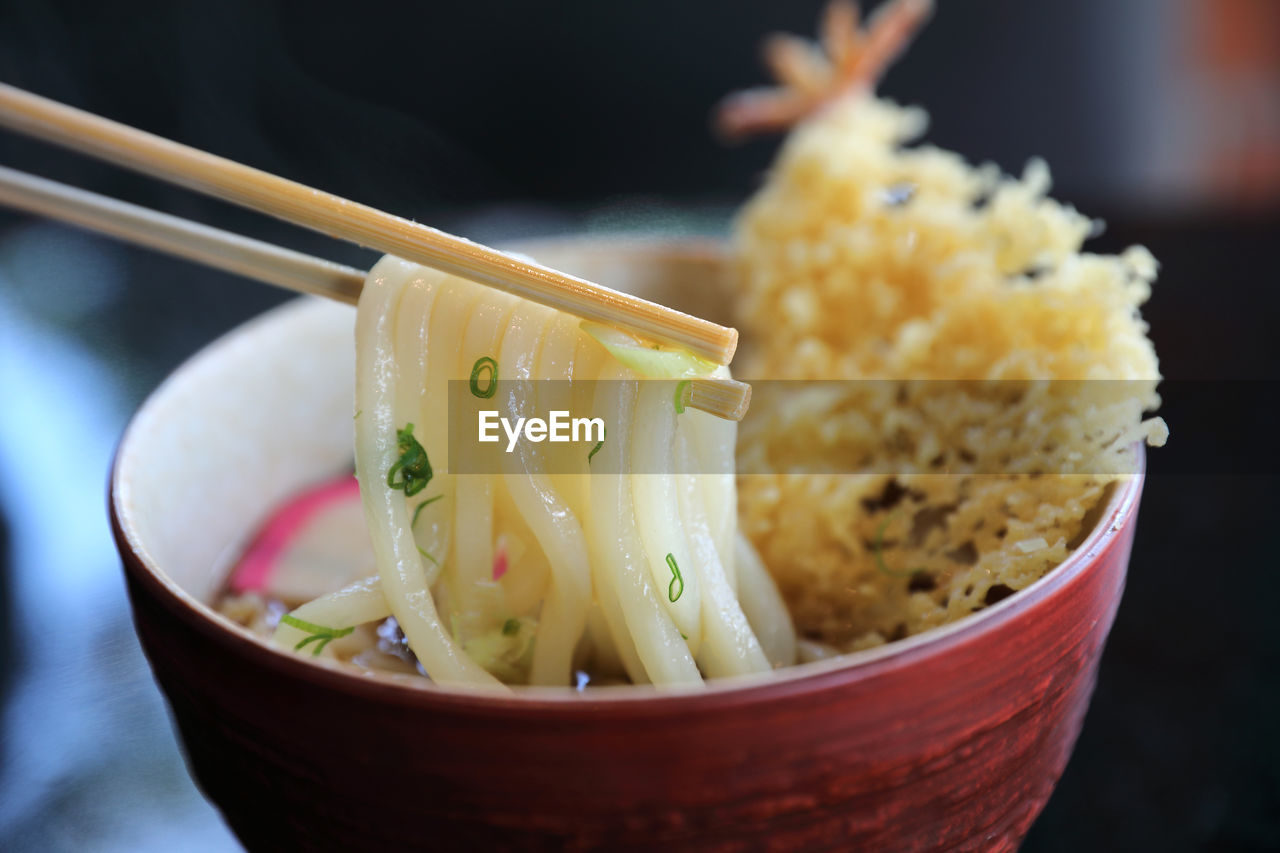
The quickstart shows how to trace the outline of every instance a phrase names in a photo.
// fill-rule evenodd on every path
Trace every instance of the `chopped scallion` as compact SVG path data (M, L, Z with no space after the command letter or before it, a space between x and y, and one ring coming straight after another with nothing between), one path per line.
M592 459L600 450L607 436L607 428L602 426L602 439L596 443L592 450L589 452L587 460L590 465Z
M486 356L477 359L473 366L470 376L469 385L471 393L478 398L487 399L493 397L497 390L498 364L493 358ZM480 379L487 371L488 375L487 385L481 389Z
M414 512L411 523L411 528L415 528L419 517L422 512L426 507L435 502L442 499L443 495L436 495L425 500L417 506Z
M318 656L329 642L334 639L346 636L352 633L354 625L339 629L322 626L299 619L289 614L285 614L281 618L282 623L309 633L310 634L294 646L295 652L314 642L317 644L313 651L313 655Z
M397 430L397 442L400 455L397 461L388 471L387 484L390 488L404 491L406 496L412 496L423 490L431 480L433 473L426 451L413 435L413 424L409 422L403 430ZM400 479L396 478L396 473L400 473Z
M678 382L675 389L674 398L675 409L678 414L683 413L685 409L684 394L685 388L691 385L691 380L683 380Z
M669 586L669 600L673 603L679 600L684 590L684 582L679 568L677 562L672 553L666 554L666 561L672 572L673 576Z

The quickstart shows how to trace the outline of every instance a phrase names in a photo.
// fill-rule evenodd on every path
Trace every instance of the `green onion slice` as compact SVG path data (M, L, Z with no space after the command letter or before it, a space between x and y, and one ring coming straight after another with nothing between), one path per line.
M607 436L607 427L602 427L602 439L596 443L592 450L589 453L587 459L588 463L590 464L594 455L599 452Z
M610 354L625 366L647 378L662 379L676 379L709 375L717 370L717 365L684 349L663 346L642 340L627 332L602 324L583 320L580 325L581 329L598 341Z
M476 360L471 371L469 382L470 391L476 397L484 399L492 398L497 390L498 364L493 358L486 356ZM482 388L480 383L482 375L488 372L487 384Z
M666 554L666 561L672 572L673 576L669 586L669 600L673 603L679 600L684 590L684 582L679 568L677 562L672 553Z
M397 430L397 442L400 455L397 461L388 471L387 484L390 488L404 491L406 496L412 496L422 491L431 480L433 473L426 451L413 435L413 424L409 422L403 430ZM398 480L396 474L401 474Z
M691 380L686 379L677 383L674 395L674 402L676 413L681 414L685 411L684 394L684 389L692 384Z
M422 512L426 507L435 502L442 499L443 495L436 495L425 500L416 507L411 522L411 528L415 528L419 517Z
M281 622L310 634L294 646L295 651L301 650L313 642L317 643L312 655L318 656L329 642L334 639L346 636L352 633L354 626L350 626L338 629L320 625L302 620L289 614L281 616Z

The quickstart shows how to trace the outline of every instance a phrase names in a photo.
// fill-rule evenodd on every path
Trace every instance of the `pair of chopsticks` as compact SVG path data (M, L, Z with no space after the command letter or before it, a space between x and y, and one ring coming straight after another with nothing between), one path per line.
M0 83L0 126L345 240L453 274L586 319L622 328L648 340L685 348L718 364L729 364L737 345L737 331L516 257L473 242L127 126ZM0 203L72 224L281 287L355 303L366 276L361 271L6 168L0 167ZM741 420L750 402L750 385L733 380L701 379L691 382L685 404L731 420Z

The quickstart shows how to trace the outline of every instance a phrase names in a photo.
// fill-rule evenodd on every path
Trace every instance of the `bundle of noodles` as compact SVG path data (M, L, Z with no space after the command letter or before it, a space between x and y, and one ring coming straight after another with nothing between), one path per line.
M870 84L930 10L922 0L891 2L865 33L858 31L854 6L833 3L822 36L826 51L787 36L770 41L768 55L787 89L750 92L725 103L723 128L741 132L796 123L764 185L736 219L733 248L742 287L738 318L753 347L745 373L753 379L860 380L783 389L758 385L751 417L743 424L738 470L778 472L739 475L741 524L780 586L802 634L843 650L871 646L966 616L1035 581L1056 565L1088 534L1116 477L1135 469L1136 442L1164 443L1164 422L1141 420L1157 403L1158 362L1137 308L1148 298L1157 264L1142 247L1109 257L1080 251L1094 224L1073 210L1048 198L1049 171L1036 161L1019 181L932 147L905 147L925 129L926 115L873 97Z
M627 363L670 377L689 374L689 354L645 347L616 330L587 331L572 316L387 256L372 269L362 292L357 317L356 467L378 575L303 605L281 621L275 639L291 648L311 635L323 639L393 615L422 668L436 682L457 685L517 684L570 685L578 669L661 685L699 684L702 678L747 674L792 662L794 633L778 591L737 533L733 475L629 472L731 471L736 425L691 409L677 415L669 383L649 382ZM549 384L519 380L570 379L574 410L603 418L608 433L595 452L549 465L547 445L520 441L499 474L457 473L449 468L448 382L469 378L478 397L501 392L513 412L546 411Z

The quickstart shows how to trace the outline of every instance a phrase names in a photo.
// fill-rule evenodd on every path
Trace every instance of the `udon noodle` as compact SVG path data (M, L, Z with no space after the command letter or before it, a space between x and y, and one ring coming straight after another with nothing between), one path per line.
M395 618L426 674L444 685L496 685L499 681L568 686L585 659L598 671L619 668L632 683L698 685L703 678L750 674L793 661L795 631L775 586L737 530L732 471L736 425L691 409L678 415L666 383L644 382L568 315L388 256L374 267L362 292L357 321L356 471L379 573L295 609L276 629L275 639L290 648L325 630ZM510 402L517 408L535 405L541 379L580 380L580 405L610 425L593 461L582 455L576 474L558 464L551 474L540 444L519 443L509 469L497 474L451 472L446 401L449 380L466 380L478 363L486 369L485 384L502 379L504 392L531 397ZM412 484L414 442L423 450L431 473L420 492ZM495 543L521 558L504 561L495 554ZM589 474L591 464L619 473ZM701 470L721 473L626 473Z

